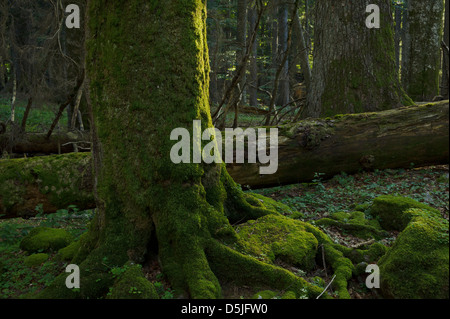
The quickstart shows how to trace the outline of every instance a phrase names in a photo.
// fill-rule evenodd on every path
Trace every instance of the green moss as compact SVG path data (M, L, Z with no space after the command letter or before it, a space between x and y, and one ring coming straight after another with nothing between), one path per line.
M308 232L300 221L296 221L282 216L271 215L267 215L255 221L253 220L238 226L236 231L241 239L245 251L267 262L273 263L277 259L279 259L302 268L303 269L311 269L314 265L314 260L317 250L318 242L314 235Z
M323 246L325 247L325 254L327 263L330 263L334 271L335 278L332 285L336 289L339 299L350 299L350 295L347 289L347 281L351 278L354 271L354 267L350 259L346 258L342 252L336 249L334 245L328 245Z
M400 233L391 249L381 258L379 262L382 294L386 297L391 298L413 299L449 298L449 226L448 221L436 216L425 209L410 209L404 213L410 221L404 230Z
M68 246L63 248L58 251L57 258L64 261L71 261L75 256L79 250L80 248L80 242L78 241L74 241L76 242L73 242L69 245Z
M156 289L152 283L143 276L142 269L141 265L136 265L126 264L126 270L118 277L108 293L107 299L159 299Z
M49 259L49 255L45 253L39 253L37 254L33 254L29 256L25 257L24 262L25 265L29 267L35 267L39 266Z
M374 238L379 239L386 236L388 234L382 230L377 220L369 220L365 218L365 213L358 211L352 212L337 212L332 214L330 218L323 218L316 221L315 222L316 225L329 226L336 226L348 232L357 237L363 238L365 239L370 238Z
M73 241L73 236L64 229L57 229L45 227L38 227L31 230L29 234L23 238L20 244L20 248L25 251L29 252L33 252L53 250L55 251L67 246Z
M323 278L317 276L313 278L312 281L313 284L323 289L326 287L326 283Z
M29 202L25 201L27 193L33 193L33 196L44 203L44 209L52 210L54 211L58 208L65 208L72 204L84 207L91 207L94 200L92 193L87 185L92 183L89 163L92 156L88 153L70 153L72 154L57 155L32 158L16 159L0 161L0 179L3 181L0 184L0 211L6 212L20 216L27 215L35 215L35 211L36 202Z
M369 209L370 205L370 203L362 203L364 204L359 204L355 205L354 210L357 211L364 212Z
M282 299L297 299L296 296L295 292L291 291L288 291L282 295L281 298Z
M387 247L380 243L376 242L371 245L367 252L367 262L370 263L375 263L383 256L387 253L389 249Z
M245 196L245 198L251 205L255 206L259 206L263 207L268 210L274 211L280 214L285 215L290 215L294 213L294 211L288 206L280 202L274 200L268 197L255 193L247 193L243 195Z
M427 205L406 197L400 197L385 195L386 196L381 196L374 199L369 211L371 215L379 220L382 227L387 230L396 230L400 231L405 228L409 221L407 216L402 215L404 211L411 208L418 208L430 211L433 215L439 216L441 212Z
M320 289L310 284L303 279L282 268L269 264L263 262L220 244L214 241L210 241L206 251L211 268L220 279L230 281L235 283L254 287L263 286L278 290L293 291L299 296L306 293L309 298L315 298L321 293Z

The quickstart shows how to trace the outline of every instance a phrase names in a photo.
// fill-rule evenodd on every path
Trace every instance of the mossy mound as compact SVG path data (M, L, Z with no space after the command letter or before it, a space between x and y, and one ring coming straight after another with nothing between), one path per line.
M59 229L44 227L37 227L32 229L28 235L23 238L20 244L20 248L25 251L31 253L42 251L47 251L51 250L56 251L69 245L73 241L73 237L70 233L63 229Z
M244 224L237 226L236 231L242 240L242 245L247 252L266 262L272 263L278 259L304 269L311 269L314 265L314 259L317 251L318 241L314 235L308 231L302 222L276 215L268 215L256 220L251 220Z
M409 209L404 212L401 219L410 221L406 227L399 235L392 248L379 261L381 285L381 290L384 296L388 298L411 299L449 299L449 224L447 220L438 217L432 212L422 209Z
M80 247L80 241L76 241L74 242L73 242L69 245L63 248L58 251L57 258L64 261L70 261L74 258Z
M24 264L28 267L35 267L39 266L49 259L49 255L45 253L40 253L36 254L33 254L24 258Z
M384 195L374 199L372 205L369 209L369 212L373 217L378 219L383 229L388 230L394 230L401 231L406 227L409 221L408 219L404 219L403 212L411 208L417 208L427 210L436 216L440 216L440 212L437 210L427 205L406 197L400 197L388 195Z
M108 294L107 299L159 299L156 289L152 283L143 276L142 269L141 265L136 265L126 264L126 269L117 279L114 284L111 288Z
M379 222L375 219L366 219L365 214L359 211L355 211L353 212L337 212L331 215L330 218L323 218L316 221L315 222L316 225L327 226L336 226L340 228L357 237L365 239L372 238L379 239L384 237L388 234L381 229Z

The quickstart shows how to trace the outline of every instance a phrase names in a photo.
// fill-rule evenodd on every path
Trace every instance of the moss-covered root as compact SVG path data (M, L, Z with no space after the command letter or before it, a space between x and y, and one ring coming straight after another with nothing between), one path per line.
M350 295L347 289L348 281L352 276L354 269L354 267L350 259L346 258L342 252L336 249L330 244L324 244L325 255L326 261L331 264L331 266L334 271L334 275L335 277L332 285L337 292L340 299L350 299Z
M236 184L224 168L221 175L221 182L227 195L224 204L225 213L230 222L231 223L244 222L248 220L255 219L270 214L277 214L290 209L284 205L262 196L254 194L247 194L243 192L238 184Z
M207 245L206 253L210 266L213 271L220 279L233 282L237 284L241 284L257 286L268 286L274 289L285 291L291 291L295 292L297 298L304 297L305 293L310 298L315 298L322 292L319 287L311 285L302 278L296 276L290 272L282 268L262 262L254 258L242 254L222 244L215 240L210 240ZM327 298L326 293L322 297Z
M177 296L185 298L202 299L214 299L222 297L221 287L216 277L210 268L209 264L203 249L202 244L199 239L192 236L186 236L183 243L179 242L169 248L169 243L159 248L162 250L159 256L162 264L164 273L167 275ZM190 295L185 295L186 292Z

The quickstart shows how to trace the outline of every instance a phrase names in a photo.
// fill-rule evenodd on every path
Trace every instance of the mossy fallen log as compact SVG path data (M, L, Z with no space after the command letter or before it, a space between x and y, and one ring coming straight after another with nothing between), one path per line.
M279 128L278 169L276 173L271 175L259 175L259 164L227 164L228 173L242 186L248 185L252 188L273 186L284 184L309 181L313 180L316 173L321 173L323 178L328 178L343 172L351 174L364 170L404 168L449 163L449 100L419 106L405 107L380 112L340 115L330 118L303 121Z
M60 209L66 208L70 205L75 205L82 210L95 207L93 192L93 178L90 153L71 153L69 154L6 160L0 160L0 214L4 218L36 216L41 211L48 213L52 213ZM38 205L42 209L35 209Z
M91 138L89 132L63 132L52 134L48 139L45 133L29 133L16 135L11 133L0 134L0 155L4 152L18 154L29 154L27 155L42 154L46 155L53 154L63 154L73 152L89 150Z
M343 172L350 174L367 169L408 168L413 164L417 166L441 164L449 163L449 100L420 106L402 108L376 113L368 113L338 116L324 119L306 120L287 126L279 127L278 170L274 175L259 175L260 164L227 164L227 170L237 183L254 188L291 183L311 181L317 173L322 173L324 178ZM5 217L28 216L36 216L35 206L42 203L44 211L50 213L72 204L81 209L94 207L92 174L90 162L91 153L74 153L57 156L37 157L24 159L0 160L0 214Z

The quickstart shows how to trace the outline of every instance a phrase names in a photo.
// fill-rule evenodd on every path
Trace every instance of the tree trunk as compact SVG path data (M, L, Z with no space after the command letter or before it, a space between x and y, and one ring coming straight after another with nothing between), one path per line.
M404 42L402 49L407 58L402 59L402 83L408 95L415 101L430 101L439 94L439 82L441 42L442 38L443 16L444 3L443 0L425 0L421 1L409 1L408 6L408 22L404 31L408 36L408 41Z
M246 44L247 34L247 0L238 0L237 11L237 31L236 38L238 47L236 51L236 66L239 66L244 56L245 56L247 43ZM246 105L246 96L245 92L246 76L247 62L243 71L243 74L239 82L239 86L242 91L242 96L241 103ZM239 107L239 105L236 106Z
M176 295L194 298L220 298L222 294L219 278L261 284L294 291L298 294L306 288L311 296L319 294L304 280L283 269L244 255L231 248L233 244L238 244L238 237L230 223L275 213L255 201L249 201L229 176L223 165L190 163L176 164L170 158L171 149L177 142L171 140L172 130L185 128L193 137L193 120L201 120L201 130L212 128L208 99L209 66L206 38L206 1L190 0L171 0L151 2L142 0L118 1L92 0L89 6L89 33L87 43L87 73L90 83L91 104L93 111L94 161L97 215L73 262L79 266L81 274L80 290L75 292L66 289L64 273L37 297L43 298L104 297L115 283L109 267L122 267L128 263L142 264L151 260L158 260ZM194 141L188 150L197 152L201 146Z
M258 83L258 70L257 57L257 53L258 43L256 38L255 40L251 45L250 69L250 74L248 90L249 94L249 105L256 107L258 104L257 94L258 90L257 91ZM252 7L249 11L248 15L249 25L249 29L251 33L255 29L257 17L257 9Z
M344 0L325 0L316 2L315 18L314 66L312 72L311 86L308 91L306 117L323 117L337 114L379 111L412 103L401 87L396 70L391 7L391 0L363 1L355 1L350 5ZM369 29L366 25L366 20L369 16L365 9L370 4L377 4L380 9L380 28Z
M444 32L442 46L443 55L442 68L441 92L441 96L445 99L449 99L449 69L450 65L449 60L449 49L450 45L449 38L449 14L450 16L449 5L450 1L446 0L445 5L445 13Z
M278 7L278 56L283 57L288 50L288 7L285 3L281 2ZM280 76L279 83L278 95L276 105L285 106L289 101L289 68L289 63L288 59L285 59L282 68ZM283 62L283 60L281 57L280 61Z
M311 74L311 70L309 60L309 51L306 45L306 41L305 36L303 31L303 27L297 14L294 18L294 24L293 28L294 36L297 37L297 48L301 69L304 76L304 83L307 88L309 87L312 75Z
M395 27L394 32L395 57L396 64L396 68L397 72L399 72L400 62L400 47L402 28L402 22L403 6L399 4L394 4Z
M316 173L325 173L327 178L342 172L355 173L364 169L410 168L412 162L417 166L447 164L449 159L448 145L449 139L448 121L449 111L448 100L428 106L408 107L376 113L369 113L350 116L341 116L326 120L305 120L294 125L280 128L278 171L272 175L259 175L259 164L228 164L227 169L234 180L238 183L253 189L261 187L300 182L310 182ZM49 214L57 209L64 209L70 204L77 204L81 210L95 206L94 198L79 194L91 194L93 184L86 181L92 180L92 175L89 152L44 158L35 158L0 161L0 178L2 182L0 188L0 214L6 214L6 217L31 216L36 215L35 206L41 202ZM61 183L69 183L71 192L58 195ZM26 195L28 189L39 190ZM66 182L67 171L72 179ZM58 181L55 186L53 181Z

